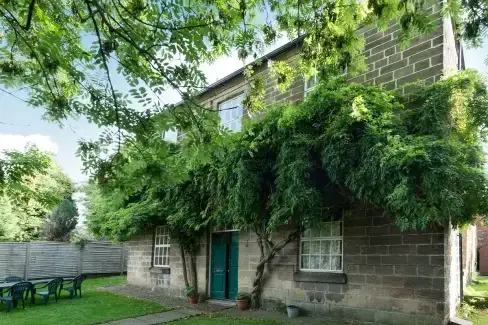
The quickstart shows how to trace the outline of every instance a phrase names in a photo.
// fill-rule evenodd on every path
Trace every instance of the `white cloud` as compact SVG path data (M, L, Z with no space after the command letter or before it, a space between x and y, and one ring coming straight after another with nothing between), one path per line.
M36 145L40 150L52 153L57 155L59 148L56 142L49 136L39 134L35 134L24 136L25 135L7 134L0 134L0 153L6 150L12 151L10 150L24 151L27 145Z

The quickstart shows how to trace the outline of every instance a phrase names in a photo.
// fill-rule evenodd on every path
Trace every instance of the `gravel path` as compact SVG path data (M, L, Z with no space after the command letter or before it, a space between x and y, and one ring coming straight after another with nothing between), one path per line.
M162 288L154 288L152 289L147 287L124 284L126 285L109 286L100 288L100 290L107 291L126 296L144 299L153 301L172 309L194 309L205 312L217 312L230 308L228 307L219 305L211 304L204 302L193 306L187 299L175 297L167 296Z

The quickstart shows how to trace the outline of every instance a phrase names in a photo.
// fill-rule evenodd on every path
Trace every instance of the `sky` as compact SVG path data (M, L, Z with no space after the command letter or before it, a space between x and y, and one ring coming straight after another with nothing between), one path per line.
M96 139L101 130L83 118L73 119L63 122L63 126L44 120L43 115L45 111L41 108L32 108L20 100L7 94L0 92L0 153L4 149L14 149L21 150L29 143L35 143L40 149L52 152L57 162L76 184L86 181L89 177L82 172L82 162L76 155L79 139ZM235 55L219 59L213 65L203 67L209 83L213 83L243 66L241 61ZM465 60L467 68L476 68L488 76L488 67L484 64L484 60L488 55L488 37L483 48L475 49L466 49ZM128 87L120 76L115 76L114 83L116 88L122 91ZM165 99L169 102L176 102L180 99L173 93L168 93ZM16 95L22 96L22 92L18 91Z

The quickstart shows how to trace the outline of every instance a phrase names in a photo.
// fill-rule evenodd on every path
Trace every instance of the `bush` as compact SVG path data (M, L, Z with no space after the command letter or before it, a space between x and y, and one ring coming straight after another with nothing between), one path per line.
M249 293L243 292L239 292L236 297L236 300L244 300L251 301L251 295Z
M196 287L192 286L191 286L185 289L185 296L188 297L193 297L197 295L198 295L198 293Z

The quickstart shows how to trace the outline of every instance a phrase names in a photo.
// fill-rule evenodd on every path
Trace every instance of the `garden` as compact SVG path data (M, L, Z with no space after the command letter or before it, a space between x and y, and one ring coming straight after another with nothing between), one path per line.
M26 309L22 311L21 307L12 309L9 313L5 313L5 304L0 304L0 321L2 324L19 325L85 325L102 323L125 318L135 317L167 310L167 307L157 303L139 299L127 297L100 290L99 287L117 285L122 284L126 282L126 276L117 276L113 277L95 278L86 280L83 284L83 292L81 298L77 297L70 299L66 293L62 293L60 300L56 303L53 298L45 306L42 301L42 297L37 297L35 305L26 304Z
M464 303L463 303L458 312L459 316L473 322L474 325L488 325L488 276L478 276L465 291Z

